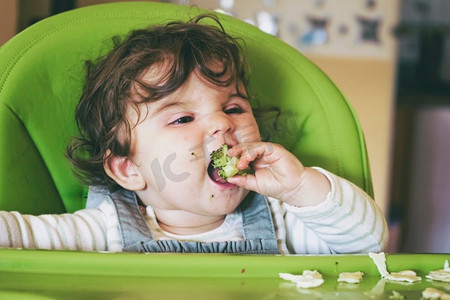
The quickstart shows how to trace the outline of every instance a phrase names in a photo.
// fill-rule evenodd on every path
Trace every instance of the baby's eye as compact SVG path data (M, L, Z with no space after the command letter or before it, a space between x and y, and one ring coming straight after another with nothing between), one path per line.
M228 114L239 114L244 112L244 111L241 107L237 106L235 106L225 109L225 113Z
M185 116L178 118L174 121L169 124L177 125L181 124L188 123L194 120L194 118L190 116Z

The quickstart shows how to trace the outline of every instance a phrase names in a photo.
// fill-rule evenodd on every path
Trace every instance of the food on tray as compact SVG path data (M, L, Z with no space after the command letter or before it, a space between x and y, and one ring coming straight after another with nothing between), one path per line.
M317 287L323 284L324 280L321 273L320 273L316 270L312 271L310 270L306 270L304 271L303 271L302 275L296 275L288 273L279 273L280 278L290 281L294 283L300 288L310 288Z
M392 291L392 295L388 297L390 298L388 299L395 300L401 300L405 299L405 296L404 296L400 293L396 291Z
M436 281L450 282L450 271L449 262L447 259L446 262L444 264L444 268L440 270L431 271L426 277L428 279L430 279Z
M376 253L370 252L369 256L375 264L382 278L372 290L371 292L365 294L370 297L382 295L384 292L384 287L387 282L391 281L413 283L423 280L413 270L404 270L396 272L389 272L386 263L386 257L384 252ZM317 271L306 270L300 275L296 275L288 273L279 273L279 277L285 280L295 283L298 288L313 288L322 285L324 281L322 274ZM443 269L432 271L426 277L432 280L447 282L450 282L450 268L448 259L446 260ZM360 271L355 272L344 272L340 273L337 281L347 283L360 283L363 279L364 273ZM422 294L422 299L450 300L450 295L434 288L426 288ZM389 299L398 300L402 300L406 297L397 291L392 291L392 295L389 296Z
M388 273L386 265L386 260L384 252L376 253L370 252L369 256L374 262L377 267L379 272L380 272L381 276L387 280L391 281L410 282L410 283L414 282L421 281L421 277L417 276L415 272L411 270L407 270L396 272Z
M397 272L392 272L385 276L384 278L391 281L409 282L411 283L421 281L421 277L417 276L417 275L414 271L410 270L405 270Z
M338 278L337 280L338 282L353 283L359 283L362 281L364 274L363 272L358 271L356 272L346 272L340 273Z
M378 270L382 277L384 277L389 274L386 267L386 260L384 252L376 253L371 252L367 254L371 257L376 266Z
M237 174L245 176L245 175L253 173L253 170L249 167L243 170L237 169L237 164L239 161L239 157L232 157L226 154L228 149L228 144L223 144L220 148L210 153L211 163L213 168L218 169L218 175L222 178L226 180L231 177Z
M438 290L434 288L427 288L423 291L422 296L425 299L435 299L446 300L450 300L450 294L447 294L442 291Z

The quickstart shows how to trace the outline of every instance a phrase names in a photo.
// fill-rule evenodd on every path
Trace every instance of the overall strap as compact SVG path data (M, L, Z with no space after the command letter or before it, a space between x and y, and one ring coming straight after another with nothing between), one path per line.
M153 237L139 209L137 198L135 193L124 189L121 189L109 195L114 204L118 215L118 219L123 246L125 248L140 241L153 240Z
M276 236L273 222L268 202L267 202L265 197L257 193L250 192L244 200L239 207L242 213L243 220L244 240L252 240L256 239L269 240L271 239L276 240Z

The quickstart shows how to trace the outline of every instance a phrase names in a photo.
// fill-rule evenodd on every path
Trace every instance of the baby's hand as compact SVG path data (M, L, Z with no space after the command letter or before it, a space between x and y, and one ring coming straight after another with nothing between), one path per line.
M252 167L255 171L254 175L239 176L237 175L228 179L229 182L264 195L269 196L298 207L315 205L324 201L331 188L328 179L321 173L313 169L305 167L295 156L280 145L272 143L256 142L258 143L245 143L237 145L227 151L229 156L241 156L236 168L240 169L245 169L252 161Z

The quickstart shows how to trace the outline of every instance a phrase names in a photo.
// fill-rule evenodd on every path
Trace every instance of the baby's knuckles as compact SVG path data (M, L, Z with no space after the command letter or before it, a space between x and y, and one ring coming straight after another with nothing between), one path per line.
M313 206L325 201L327 195L331 189L331 185L326 177L318 171L311 168L304 167L297 157L278 144L261 142L242 145L238 145L234 153L235 155L241 153L242 161L238 167L245 167L252 161L256 172L255 175L259 192L267 196L273 197L291 205L300 207L309 206Z
M280 145L276 144L259 142L260 143L252 143L240 144L233 148L232 155L240 155L240 161L237 168L246 168L251 161L255 172L254 182L250 175L247 179L241 179L241 181L249 183L246 187L267 196L273 197L282 200L291 201L291 195L296 194L300 184L299 180L302 176L304 167L296 157Z

